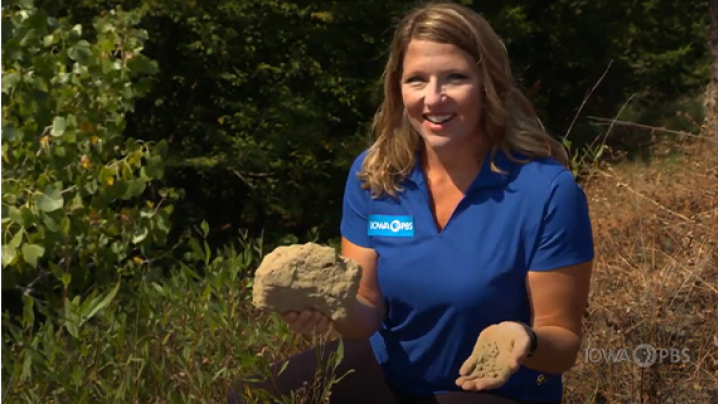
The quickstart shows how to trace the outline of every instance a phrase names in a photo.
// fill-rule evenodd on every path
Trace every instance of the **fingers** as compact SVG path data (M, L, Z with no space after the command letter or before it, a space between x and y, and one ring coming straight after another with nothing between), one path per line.
M321 318L321 314L317 311L313 310L306 310L301 313L298 323L299 321L301 325L299 332L303 334L311 334L314 330L318 322Z
M289 325L290 329L294 332L307 335L317 332L321 333L327 331L330 321L330 319L317 310L313 309L306 309L299 312L293 311L285 312L282 316Z
M466 377L461 377L456 380L456 385L467 391L476 391L489 390L497 388L502 385L501 381L497 379L485 378L480 379L476 378L470 379Z
M480 333L476 346L470 357L465 360L459 370L459 376L454 383L464 390L473 391L485 390L498 388L505 384L509 377L519 369L527 352L530 342L528 334L521 324L510 322L504 322L497 325L493 325L486 328ZM494 370L488 373L484 372L473 373L481 361Z
M477 391L495 389L501 387L505 382L505 380L501 378L489 377L479 377L475 375L469 375L461 376L455 380L455 384L460 387L464 390L471 391Z
M462 376L466 376L472 373L475 368L477 361L476 357L472 355L464 361L458 373Z
M294 311L289 311L291 312L287 312L282 315L283 318L286 322L291 324L292 323L298 318L299 314L298 312Z
M330 322L329 318L325 316L322 316L317 326L317 332L322 333L328 331Z

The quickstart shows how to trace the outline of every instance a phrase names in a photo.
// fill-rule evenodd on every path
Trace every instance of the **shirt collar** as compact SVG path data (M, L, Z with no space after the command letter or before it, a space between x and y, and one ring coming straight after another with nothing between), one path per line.
M486 153L479 175L474 180L467 191L478 189L492 188L501 187L507 185L510 181L515 163L509 160L502 151L497 150L494 156L494 163L503 173L495 172L491 170L491 150ZM421 152L415 153L415 162L414 166L407 176L407 180L412 182L419 187L425 187L426 183L421 164Z

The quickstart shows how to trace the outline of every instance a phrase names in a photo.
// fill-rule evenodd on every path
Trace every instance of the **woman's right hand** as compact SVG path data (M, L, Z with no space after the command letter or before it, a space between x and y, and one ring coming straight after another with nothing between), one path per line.
M329 330L329 327L331 322L330 318L326 316L318 310L310 308L300 311L302 312L293 311L285 312L282 316L289 325L290 329L295 332L306 335L310 335L314 333L323 333Z

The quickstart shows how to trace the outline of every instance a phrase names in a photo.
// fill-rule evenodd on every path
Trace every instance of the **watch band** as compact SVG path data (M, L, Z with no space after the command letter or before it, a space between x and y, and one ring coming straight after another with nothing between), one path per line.
M530 345L527 357L532 357L536 350L538 345L538 340L537 336L535 332L528 324L521 322L517 321L517 323L523 326L529 336L530 340Z

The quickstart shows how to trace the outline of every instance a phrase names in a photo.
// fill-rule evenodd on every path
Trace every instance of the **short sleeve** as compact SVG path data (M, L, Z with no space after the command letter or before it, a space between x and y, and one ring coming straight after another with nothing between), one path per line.
M541 221L536 228L534 248L530 257L528 269L534 271L546 271L590 261L594 258L594 248L592 230L586 196L584 191L576 182L570 171L564 170L555 177L550 185L548 196L544 205Z
M340 228L341 235L351 242L362 247L373 248L372 241L367 234L370 199L369 191L361 188L361 183L357 175L361 169L364 158L366 155L366 151L355 160L350 169L346 183L343 199L342 217Z

